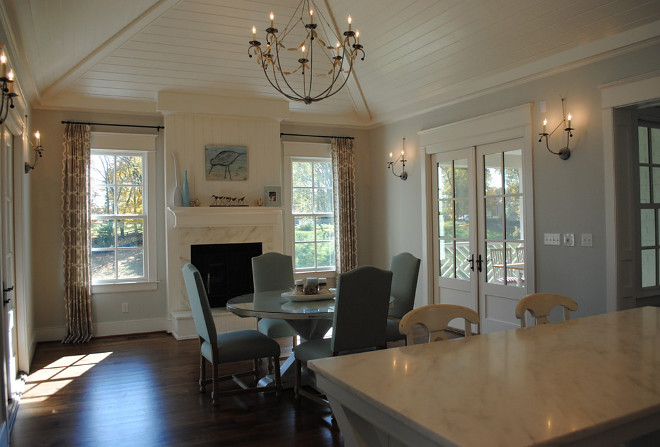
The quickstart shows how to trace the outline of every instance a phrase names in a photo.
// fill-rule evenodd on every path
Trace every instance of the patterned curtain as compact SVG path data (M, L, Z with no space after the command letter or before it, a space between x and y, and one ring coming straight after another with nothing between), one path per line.
M63 343L77 343L89 341L92 337L91 296L90 282L91 274L89 261L91 252L88 229L89 166L90 162L90 126L83 124L66 124L63 142L62 188L62 199L64 274L66 320L66 333Z
M353 139L348 138L331 138L334 191L335 254L337 274L348 271L358 267L357 252L356 203Z

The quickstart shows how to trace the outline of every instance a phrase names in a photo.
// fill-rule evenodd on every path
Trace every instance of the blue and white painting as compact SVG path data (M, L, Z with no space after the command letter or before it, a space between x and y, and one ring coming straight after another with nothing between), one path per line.
M246 181L248 177L248 155L246 146L216 146L210 145L205 147L205 162L206 180Z

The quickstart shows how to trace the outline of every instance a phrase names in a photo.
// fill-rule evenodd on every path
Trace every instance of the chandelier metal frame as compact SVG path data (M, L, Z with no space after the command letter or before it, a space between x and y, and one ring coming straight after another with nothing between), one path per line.
M250 58L255 56L269 83L286 98L308 104L323 100L336 94L345 86L352 73L355 60L361 55L361 61L366 57L363 47L359 42L359 31L351 30L351 16L348 17L348 30L343 32L343 38L339 37L316 5L313 0L301 0L284 30L278 35L279 31L274 26L274 15L270 15L270 25L266 30L266 49L262 49L261 42L256 39L256 27L252 29L253 35L248 52ZM297 60L297 66L294 70L288 71L282 67L281 60L285 60L284 53L300 50L300 56ZM284 41L287 37L295 38L294 29L303 25L305 37L301 43L288 47ZM330 63L330 69L314 75L314 55ZM319 91L313 91L314 77L331 78L328 86ZM287 78L299 72L302 76L302 90L298 92ZM328 41L330 36L336 40L336 46L330 45ZM319 24L313 21L318 16Z

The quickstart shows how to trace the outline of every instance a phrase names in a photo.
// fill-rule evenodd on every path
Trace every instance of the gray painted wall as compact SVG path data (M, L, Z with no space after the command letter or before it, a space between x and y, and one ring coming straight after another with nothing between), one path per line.
M660 70L660 44L643 49L604 60L459 103L374 129L369 133L372 158L371 189L383 192L374 196L371 205L371 234L385 243L376 243L372 238L372 261L382 265L394 254L405 249L420 257L424 249L420 235L422 210L420 168L425 156L418 146L418 131L531 102L535 104L533 110L534 135L540 133L543 117L539 112L539 102L546 100L548 117L561 115L561 98L565 97L576 129L571 158L565 162L549 153L536 137L533 148L536 275L537 291L567 294L580 302L578 314L582 316L606 312L605 263L605 206L604 183L612 180L604 178L600 85L633 76ZM390 152L400 150L403 136L409 152L408 182L402 182L387 172L386 163ZM576 247L543 246L543 233L576 233ZM580 233L593 233L593 248L579 246ZM425 288L418 290L417 304L426 303ZM549 119L551 125L556 125L556 119ZM555 140L554 151L560 147Z

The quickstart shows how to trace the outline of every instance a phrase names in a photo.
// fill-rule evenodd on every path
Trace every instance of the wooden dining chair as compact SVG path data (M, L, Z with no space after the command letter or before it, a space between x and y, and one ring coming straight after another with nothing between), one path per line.
M397 341L405 338L405 336L399 332L399 323L402 317L414 307L415 297L419 271L421 260L409 253L405 252L393 256L391 261L390 268L393 274L392 278L391 295L395 300L389 310L386 326L386 340L389 342Z
M525 314L527 310L535 320L537 325L550 323L548 317L553 309L558 306L563 306L563 311L564 321L569 320L570 316L569 311L575 311L579 308L577 302L571 298L563 295L548 293L535 293L523 297L517 304L515 311L516 318L520 320L522 328L526 327Z
M213 405L219 405L219 395L229 394L262 392L278 392L282 389L279 364L280 346L275 340L255 330L242 330L218 334L200 273L191 263L187 263L181 268L193 316L196 331L199 337L200 345L200 392L204 392L208 383L212 383L212 399ZM275 386L261 387L257 386L257 381L259 377L258 362L262 358L269 358L274 366ZM234 374L219 376L218 371L219 364L252 360L253 369ZM225 380L234 380L241 388L219 392L219 382ZM240 378L249 375L253 376L255 385L251 387ZM207 362L212 365L212 378L207 380Z
M400 325L400 332L406 336L408 345L415 344L415 339L414 332L415 326L420 325L427 331L427 338L424 342L432 342L449 339L447 330L451 321L457 319L464 319L464 327L465 337L469 337L473 335L472 328L472 324L479 326L479 315L473 310L463 306L447 304L431 304L414 309L406 314L401 320Z
M336 296L331 338L310 340L300 344L294 349L295 361L295 377L294 390L296 398L305 397L327 406L328 402L323 396L303 389L302 384L302 367L311 360L352 353L386 348L386 319L389 307L392 273L372 266L363 266L338 275ZM310 374L312 382L314 376Z

